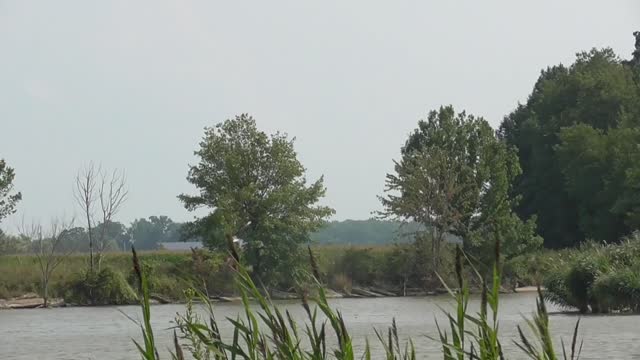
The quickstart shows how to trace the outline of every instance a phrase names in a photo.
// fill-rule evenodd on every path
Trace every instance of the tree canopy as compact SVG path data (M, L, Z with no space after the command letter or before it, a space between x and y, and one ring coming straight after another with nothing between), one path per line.
M22 197L20 192L13 192L13 182L15 177L15 173L13 169L7 165L4 159L0 159L0 222L6 217L14 213L17 204L21 199Z
M463 237L466 248L479 250L495 242L496 236L509 245L504 248L505 254L512 255L536 246L541 241L534 233L535 224L533 219L524 223L511 210L517 201L509 196L512 179L521 173L515 150L499 140L486 120L462 112L457 114L451 105L430 112L426 120L419 121L417 129L411 135L401 150L402 159L395 163L395 173L387 175L386 188L387 196L380 198L385 209L384 215L407 219L423 224L434 232L432 237L434 253L437 258L439 244L447 233Z
M500 135L509 145L517 147L522 173L515 181L514 193L523 198L516 210L521 217L538 216L538 230L548 247L559 247L576 245L586 238L594 238L612 241L627 231L622 208L614 205L614 185L605 185L612 178L604 173L612 163L606 165L602 162L610 160L622 166L612 155L615 140L608 141L604 138L614 129L632 129L640 126L640 93L638 69L623 63L611 49L594 50L577 54L576 62L568 67L561 65L548 68L542 72L528 100L505 118L500 128ZM631 132L613 134L633 148ZM617 174L621 175L626 170L619 168ZM614 180L623 182L626 175ZM595 229L605 225L607 229Z
M210 214L196 222L195 226L201 225L201 233L208 234L207 224L218 223L224 230L225 235L241 237L246 243L245 254L256 275L267 282L266 274L273 278L278 271L291 271L291 263L297 259L299 244L309 241L309 233L318 229L334 210L317 204L325 193L323 178L307 185L304 167L297 158L293 140L281 133L268 135L258 129L255 120L248 115L244 114L204 130L205 134L195 155L199 158L198 164L191 166L187 178L200 192L196 195L179 195L180 199L189 211L204 207L211 209ZM209 244L214 248L221 244Z
M167 242L175 242L181 240L181 232L182 224L176 223L170 218L166 216L150 216L148 219L142 218L134 220L126 232L137 249L144 250L150 250L157 249L158 243Z

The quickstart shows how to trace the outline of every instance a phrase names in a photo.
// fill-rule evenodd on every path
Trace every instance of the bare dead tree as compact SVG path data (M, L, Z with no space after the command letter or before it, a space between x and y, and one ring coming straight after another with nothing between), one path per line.
M111 172L105 172L101 167L97 167L91 163L79 171L76 177L74 193L77 202L80 207L87 222L87 230L89 239L90 257L90 271L100 270L102 255L107 246L106 235L107 227L126 201L128 194L126 187L126 177L124 171L114 170ZM96 224L96 209L99 205L100 219L102 225L98 234L95 230Z
M107 227L118 212L126 200L129 192L126 188L126 177L124 171L120 171L116 169L109 174L100 173L100 186L98 191L98 195L102 217L102 226L98 241L97 262L98 270L100 269L102 256L107 244L105 237Z
M49 306L49 287L52 276L56 270L68 257L73 250L70 248L64 249L63 245L67 231L73 227L73 220L66 222L63 220L53 219L47 231L44 230L42 225L34 222L28 225L23 220L20 231L22 236L28 238L31 242L33 252L36 258L41 280L41 295L43 298L45 308Z
M98 173L100 173L100 168L96 169L93 163L92 163L78 171L75 181L74 196L78 205L81 209L86 220L89 242L90 262L89 264L91 273L94 269L94 247L93 230L96 192L96 178Z

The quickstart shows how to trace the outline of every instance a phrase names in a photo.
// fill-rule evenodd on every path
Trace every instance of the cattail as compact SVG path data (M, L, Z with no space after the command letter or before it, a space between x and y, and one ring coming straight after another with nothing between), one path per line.
M227 243L229 251L234 260L235 260L236 264L240 264L240 258L235 246L233 242L233 236L229 234L226 234Z
M175 355L175 359L178 360L183 360L185 359L184 356L182 349L178 341L177 335L175 329L174 331L174 339Z
M488 291L486 282L483 278L482 283L481 304L481 317L486 318L487 313L488 295Z
M133 265L136 276L137 276L140 289L142 291L143 284L142 277L142 273L138 257L134 246L132 244L131 248L133 257L132 256L133 261Z
M498 236L496 237L495 248L495 264L498 269L499 269L500 265L500 259L501 245L500 236Z
M459 245L456 246L455 268L456 279L457 279L459 289L461 292L463 287L462 266L462 251Z
M312 270L314 276L319 283L320 280L320 274L319 269L312 250L310 246L308 246L308 250L310 261L310 263Z

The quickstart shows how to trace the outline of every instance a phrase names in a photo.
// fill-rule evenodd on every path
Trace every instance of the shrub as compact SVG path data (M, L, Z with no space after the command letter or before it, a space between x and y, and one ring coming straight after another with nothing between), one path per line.
M592 295L591 287L599 273L607 272L609 263L607 257L598 252L593 253L589 252L572 264L566 276L566 285L574 304L582 314L590 310L594 313L600 312L600 307L597 301Z
M640 260L640 233L635 233L618 244L598 244L591 242L585 244L578 249L563 252L556 262L567 265L552 267L548 268L545 280L546 291L545 295L547 299L562 306L573 307L584 313L589 311L593 313L615 311L640 311L640 274L637 265Z
M348 248L345 252L340 261L338 262L336 272L339 274L343 274L350 278L355 283L361 285L373 285L374 279L378 278L377 271L382 269L377 258L379 257L369 248L362 249L358 248Z
M593 284L592 294L600 306L601 312L618 311L629 311L638 312L640 309L640 274L639 269L623 268L609 272L598 277Z
M566 272L562 272L550 272L544 280L544 285L546 289L544 293L545 299L549 301L565 308L574 307L578 307L577 302L573 298L567 286L567 281L566 283L567 276Z
M193 249L189 263L190 269L189 275L192 281L198 288L203 288L204 293L215 294L228 294L234 292L233 283L233 275L229 266L221 255L205 249Z
M330 285L334 290L346 293L346 294L350 294L352 289L352 281L347 275L343 274L335 274L332 278L330 284Z
M137 296L122 274L118 271L112 269L108 267L105 267L98 272L85 271L78 277L70 281L65 287L67 291L64 298L68 302L83 305L116 305L133 304L137 302Z

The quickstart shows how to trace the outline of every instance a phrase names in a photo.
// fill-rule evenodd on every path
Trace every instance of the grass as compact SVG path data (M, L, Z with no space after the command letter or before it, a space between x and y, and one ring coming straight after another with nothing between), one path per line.
M184 349L198 360L223 360L238 359L265 360L269 359L320 360L331 358L342 360L371 359L372 355L368 340L363 354L355 354L348 328L340 312L332 309L326 297L322 284L317 280L320 276L320 270L310 248L311 278L315 280L317 294L310 297L303 291L301 305L308 316L304 323L297 323L288 311L282 312L256 285L236 257L235 270L235 284L242 298L244 313L235 318L227 318L233 329L231 341L223 339L213 307L207 296L194 290L187 290L188 299L186 313L177 317L176 321L180 336L174 332L174 349L171 355L174 360L184 360ZM446 312L449 324L449 331L438 328L442 353L444 360L505 359L500 341L498 320L501 277L501 268L499 260L499 246L496 246L496 259L489 283L477 273L483 284L481 307L477 314L468 313L469 287L462 268L465 260L471 265L466 256L459 248L456 252L455 271L457 290L447 287L457 304L454 313ZM515 343L527 357L538 360L579 359L582 346L577 347L578 321L569 349L562 342L562 354L554 349L544 297L539 290L536 312L532 319L527 320L530 331L526 332L518 326L520 341ZM159 359L150 323L151 313L148 279L134 250L133 255L133 265L140 284L141 302L144 322L140 324L143 342L136 344L141 357L147 360ZM397 327L394 320L386 334L376 331L378 340L382 345L387 360L413 360L418 358L412 339L401 345ZM207 318L202 318L193 311L193 298L201 300L207 312ZM337 345L330 347L327 342L328 336L336 336ZM250 298L259 305L255 311L250 303ZM311 307L310 300L316 303Z
M351 246L329 245L313 247L321 280L330 286L336 285L335 290L342 292L356 286L374 286L401 294L404 286L419 288L424 286L420 275L401 274L398 265L408 262L404 257L413 252L399 252L397 246ZM141 264L147 271L154 274L149 284L151 293L173 301L183 300L183 291L189 287L194 286L206 291L211 295L236 295L231 276L224 266L225 254L201 252L196 256L190 252L151 251L138 253ZM28 255L0 255L0 298L10 298L33 292L38 293L40 278L35 257ZM73 254L66 259L52 275L50 290L52 297L64 297L81 273L85 272L88 267L88 256L84 254ZM132 287L136 287L135 278L130 265L130 257L128 253L105 253L101 267L110 269L118 275L124 277ZM412 268L404 271L416 271Z
M9 298L18 296L31 292L38 293L40 280L35 257L28 255L5 255L0 258L0 298ZM154 266L155 282L160 286L164 283L172 284L164 288L161 295L174 299L181 299L183 288L174 286L176 280L190 261L190 255L186 253L157 252L140 253L140 260ZM73 254L63 261L53 274L51 280L51 289L52 297L63 297L68 290L69 284L88 268L88 256L84 254ZM131 272L131 259L129 253L107 253L104 258L102 267L111 269L126 278L130 278Z
M586 243L578 249L564 252L563 258L557 258L554 266L545 277L546 296L549 301L564 307L577 309L582 313L640 312L640 266L640 232L628 237L618 244L606 244Z

